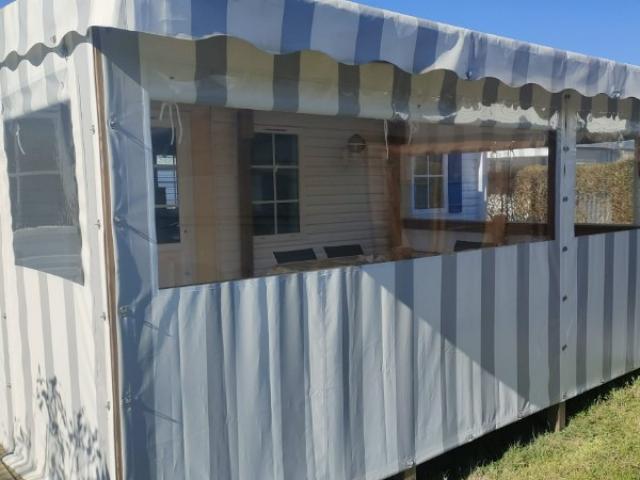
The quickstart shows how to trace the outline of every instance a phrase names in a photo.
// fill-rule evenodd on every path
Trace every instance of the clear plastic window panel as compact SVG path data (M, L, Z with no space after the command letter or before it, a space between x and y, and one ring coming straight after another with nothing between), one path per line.
M81 258L81 234L79 226L79 214L77 184L75 172L75 157L70 112L68 104L59 104L6 121L4 127L9 180L15 261L18 265L52 274L79 283L83 283L83 272Z
M451 125L248 110L182 104L175 110L182 117L168 128L160 120L161 102L153 102L151 111L159 288L387 262L552 239L550 175L553 171L554 135L550 130Z
M613 106L610 101L604 102L597 97L587 102L592 111L580 111L578 115L578 125L576 155L575 229L578 236L630 229L636 227L639 223L638 197L640 188L638 162L639 157L638 126L627 119L622 115L611 112ZM599 106L605 107L603 113L599 113Z

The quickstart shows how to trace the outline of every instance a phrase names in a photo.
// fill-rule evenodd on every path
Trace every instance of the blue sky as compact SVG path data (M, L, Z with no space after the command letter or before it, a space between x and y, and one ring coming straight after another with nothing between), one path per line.
M477 30L587 54L640 65L640 38L638 23L640 16L640 0L634 0L360 0L365 4Z
M640 65L640 35L637 30L640 17L640 0L364 0L361 3L487 32L615 60ZM7 4L8 0L0 0L0 5Z

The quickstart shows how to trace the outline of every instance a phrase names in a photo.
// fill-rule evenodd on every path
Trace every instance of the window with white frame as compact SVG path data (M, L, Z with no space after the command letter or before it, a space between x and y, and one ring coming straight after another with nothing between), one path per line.
M440 210L445 208L445 157L441 154L427 154L414 157L413 162L412 182L413 184L413 210L419 212L423 212L431 210Z
M298 136L289 134L257 133L253 140L251 162L253 222L254 235L259 236L296 233L300 231L299 198L299 179Z

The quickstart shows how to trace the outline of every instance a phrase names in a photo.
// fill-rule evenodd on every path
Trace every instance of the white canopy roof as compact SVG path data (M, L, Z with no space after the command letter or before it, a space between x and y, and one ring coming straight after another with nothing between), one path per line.
M320 51L343 63L356 65L380 61L391 63L409 73L417 74L439 69L453 71L462 79L496 78L510 86L517 87L527 84L536 84L553 93L573 89L586 96L605 94L615 98L640 98L640 68L454 27L369 7L342 0L18 0L0 11L0 58L3 65L14 65L24 57L59 44L65 35L74 32L84 35L90 27L109 27L153 34L194 39L225 35L243 39L268 52L276 54L308 50Z

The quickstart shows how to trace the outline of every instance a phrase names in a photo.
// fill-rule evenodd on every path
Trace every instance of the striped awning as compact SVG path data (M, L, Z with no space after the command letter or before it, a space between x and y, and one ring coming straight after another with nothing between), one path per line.
M59 45L67 34L84 34L92 27L109 27L152 34L193 39L224 35L242 39L269 53L278 54L309 50L321 52L344 64L359 65L375 62L388 62L411 74L418 74L436 70L448 70L467 80L494 78L513 88L535 83L550 92L574 90L587 97L604 94L614 98L640 98L640 68L467 30L364 6L344 0L19 0L0 11L0 61L6 65L13 65L28 56Z

